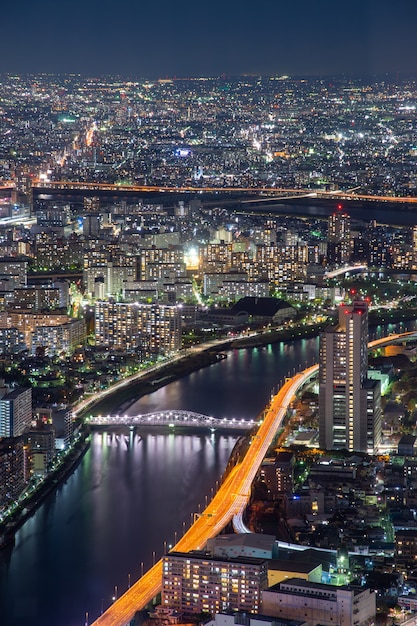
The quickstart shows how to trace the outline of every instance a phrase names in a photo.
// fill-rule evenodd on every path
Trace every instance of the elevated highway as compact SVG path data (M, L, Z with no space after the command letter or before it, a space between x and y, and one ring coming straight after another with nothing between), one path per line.
M324 276L326 278L334 278L341 275L348 273L358 273L367 271L367 265L361 264L346 266L325 273Z
M243 460L234 467L212 500L200 516L174 547L173 550L184 552L202 548L209 538L215 537L235 516L241 514L249 498L252 482L277 432L280 427L295 396L302 386L318 373L318 364L304 370L285 382L266 409L263 420L260 424L257 433L253 436L248 450ZM91 626L125 626L134 616L137 611L145 607L161 590L162 578L162 559L150 569L101 615ZM402 341L406 341L417 337L416 331L388 336L368 343L370 349Z
M352 190L340 191L331 191L304 189L268 187L220 187L170 186L132 185L75 181L34 181L31 187L39 193L46 193L50 190L63 191L84 191L89 192L94 191L98 192L102 191L113 192L117 194L128 192L135 193L191 193L195 194L204 193L222 193L244 194L248 193L258 195L268 194L268 198L248 200L248 203L253 202L290 199L300 197L323 199L328 199L339 201L386 202L404 204L417 204L417 197L409 196L381 196L369 194L359 194ZM6 181L4 188L14 188L14 182Z

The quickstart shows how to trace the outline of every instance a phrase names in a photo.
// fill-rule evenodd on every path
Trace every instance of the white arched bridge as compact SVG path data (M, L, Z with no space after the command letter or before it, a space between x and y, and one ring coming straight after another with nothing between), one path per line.
M165 427L172 428L176 427L199 428L214 430L235 430L248 431L258 423L254 420L250 420L230 418L218 418L204 415L190 411L180 410L166 410L146 414L134 415L109 415L105 416L99 415L86 418L86 423L93 426L113 426L124 425L132 427L136 426L151 427Z

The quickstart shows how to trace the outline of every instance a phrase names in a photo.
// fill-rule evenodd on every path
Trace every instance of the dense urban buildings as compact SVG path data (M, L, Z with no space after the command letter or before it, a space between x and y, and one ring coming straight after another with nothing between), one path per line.
M0 179L17 178L15 201L30 197L32 176L41 181L79 181L105 183L209 187L267 187L341 190L359 188L360 193L380 195L415 195L416 132L413 123L415 108L416 86L413 80L384 79L371 81L321 78L299 79L286 76L163 80L86 79L79 76L4 76L0 83L1 108L4 129L0 145ZM86 232L94 233L95 202L87 206Z
M311 337L321 331L319 375L294 399L275 446L270 449L253 486L253 496L245 522L260 535L222 536L197 553L170 552L164 556L162 598L157 618L168 621L234 610L237 624L254 624L254 616L273 624L368 626L375 620L376 604L385 611L386 587L396 588L396 599L417 580L415 564L416 448L415 345L398 345L367 357L371 324L416 317L417 228L409 211L403 226L386 224L390 199L417 198L416 84L410 80L367 81L254 77L149 81L40 75L0 77L0 112L4 131L0 138L0 521L5 524L26 493L37 488L72 447L83 427L72 418L73 402L107 390L114 383L152 367L198 353L200 343L236 340L247 346L279 337L283 348L298 336ZM368 217L368 208L379 206L378 220ZM228 618L215 616L215 624L229 624ZM288 203L297 200L298 217ZM315 203L324 205L320 218ZM364 212L353 212L360 202Z

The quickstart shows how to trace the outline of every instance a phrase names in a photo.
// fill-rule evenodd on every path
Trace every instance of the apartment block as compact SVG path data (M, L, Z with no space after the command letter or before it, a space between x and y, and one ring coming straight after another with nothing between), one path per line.
M260 608L261 591L267 587L267 574L268 564L267 560L254 558L218 559L201 552L193 552L187 553L171 552L163 558L162 604L186 614L197 614L203 612L213 613L226 610L239 610L257 614Z

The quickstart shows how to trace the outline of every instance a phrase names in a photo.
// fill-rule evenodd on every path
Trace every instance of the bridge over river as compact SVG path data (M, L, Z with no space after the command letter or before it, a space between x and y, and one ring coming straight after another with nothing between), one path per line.
M254 427L257 422L253 420L218 418L204 415L190 411L180 410L170 410L138 415L123 415L91 416L84 421L92 426L114 426L125 425L130 427L141 426L148 428L159 427L165 427L169 428L182 427L190 429L208 429L212 431L219 430L234 430L247 431Z

